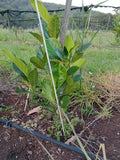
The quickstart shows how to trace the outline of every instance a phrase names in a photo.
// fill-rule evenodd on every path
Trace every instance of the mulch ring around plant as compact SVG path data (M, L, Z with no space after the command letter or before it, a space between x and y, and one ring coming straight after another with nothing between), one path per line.
M1 123L0 124L0 160L12 160L16 159L23 160L46 160L51 158L48 155L40 144L42 143L43 145L48 151L54 159L65 160L84 160L84 158L79 154L67 150L49 142L36 137L27 133L25 133L16 129L7 127ZM112 107L112 117L105 119L96 119L92 115L87 121L86 119L86 124L91 124L88 129L83 128L78 124L76 130L78 135L80 134L80 138L81 142L85 145L86 151L97 153L100 144L103 143L105 144L106 154L108 159L112 160L116 160L120 159L120 113L118 108L120 99L117 96L116 102L111 102L112 105L116 104L115 107ZM27 116L29 109L25 112L24 111L26 96L24 95L19 95L14 92L14 87L7 90L7 86L5 82L5 88L1 87L0 92L0 106L1 110L0 112L0 116L4 119L10 120L19 125L22 125L23 127L27 127L40 133L49 136L46 130L52 122L51 118L45 121L41 118L41 113L35 113ZM66 141L69 141L69 144L74 145L78 145L75 138L71 135ZM116 90L116 96L119 91ZM103 156L102 152L101 150L100 155ZM84 132L81 134L82 130Z

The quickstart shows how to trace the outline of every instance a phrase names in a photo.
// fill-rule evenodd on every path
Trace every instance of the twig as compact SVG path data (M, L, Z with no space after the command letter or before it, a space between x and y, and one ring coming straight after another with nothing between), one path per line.
M22 97L22 95L20 95L20 96L17 100L17 101L14 106L15 108L17 105L20 101Z
M80 132L80 134L76 135L79 137L83 136L82 135L86 130L87 129L94 123L102 117L100 116L98 117L90 123L89 124L85 129ZM72 137L68 139L65 143L68 144L71 142L75 142L76 138L76 136L73 136Z
M41 146L49 156L51 159L51 160L55 160L54 159L52 156L44 146L34 134L32 134L31 130L29 130L31 133Z
M74 134L77 141L85 156L87 160L91 160L86 151L85 150L83 145L78 137L78 136L75 131L75 130L68 117L64 112L63 110L63 113L69 124Z
M102 149L103 155L104 160L108 159L106 158L105 145L104 144L100 144L99 150L98 151L96 155L96 159L95 160L99 159L98 156L101 149Z
M28 103L30 92L29 94L30 90L30 87L29 90L27 91L29 91L26 98L24 110L25 112L28 104Z

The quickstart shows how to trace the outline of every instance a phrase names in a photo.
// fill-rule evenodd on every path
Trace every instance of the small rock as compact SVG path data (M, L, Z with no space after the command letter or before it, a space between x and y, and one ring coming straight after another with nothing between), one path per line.
M28 154L32 155L32 151L28 151L27 150Z
M19 136L20 143L24 138Z
M64 155L64 151L63 150L62 155Z
M58 150L61 154L61 149L59 148L58 149Z
M117 132L118 137L120 134L120 132Z

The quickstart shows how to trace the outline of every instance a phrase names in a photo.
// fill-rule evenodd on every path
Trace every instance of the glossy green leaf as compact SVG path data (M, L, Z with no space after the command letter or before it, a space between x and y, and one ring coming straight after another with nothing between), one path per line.
M60 44L58 40L54 38L50 38L46 40L46 43L49 55L55 57L53 58L58 58L58 56L56 54L55 50L60 47Z
M15 64L14 62L13 64L13 68L18 75L22 77L25 81L28 81L27 77L25 75Z
M58 38L60 31L60 20L58 15L54 13L51 17L49 21L49 23L47 23L47 30L50 36L51 37Z
M69 69L68 69L67 73L68 75L72 75L76 72L78 71L79 67L75 66L73 66Z
M54 104L55 104L55 96L53 86L51 82L50 81L46 81L43 86L42 90L42 94L43 94L45 98Z
M74 89L75 91L75 86L73 82L73 80L71 76L67 76L66 81L66 86L64 90L63 94L69 94L73 93Z
M12 61L24 74L27 78L28 73L28 69L26 64L22 61L13 55L10 51L7 50L3 50L3 51Z
M32 87L34 87L36 83L38 80L38 73L36 68L34 69L29 73L28 78L29 81Z
M43 2L41 2L38 0L38 6L40 14L44 21L47 23L49 22L50 17L49 13L45 7L42 3ZM36 12L36 9L35 0L28 0L31 2L32 6Z
M58 48L55 50L56 55L62 60L65 60L66 58L66 57L62 49Z
M58 95L62 95L64 90L65 90L66 84L66 80L59 88L57 91Z
M74 41L73 40L70 36L66 36L65 43L65 48L66 48L69 53L70 51L74 46Z
M76 53L81 53L82 52L92 45L91 43L87 43L87 44L81 46L80 49L77 50Z
M82 79L83 78L81 74L75 74L77 75L73 75L73 82L76 82Z
M66 111L67 110L70 99L70 96L68 95L64 95L66 96L62 96L60 99L60 106Z
M39 49L36 56L42 60L43 60L43 53L40 48Z
M43 44L43 40L42 35L38 34L39 33L30 32L30 34L34 36L37 40L39 40L40 43Z
M72 62L72 66L76 66L81 68L86 62L86 59L83 59L81 58L79 59L73 63Z
M74 48L71 48L70 52L73 53L75 52L79 45L77 44L72 47Z
M48 26L44 23L41 25L43 26L43 30L45 38L48 39L50 38L49 34L46 28Z
M45 62L39 58L37 57L31 57L30 62L36 66L37 68L44 69L45 65Z
M72 63L73 63L79 59L83 56L83 53L75 53L72 58Z
M67 71L66 73L66 68L64 67L65 66L60 63L51 62L53 63L51 63L52 69L52 70L55 82L56 86L56 90L57 89L63 84L66 79Z

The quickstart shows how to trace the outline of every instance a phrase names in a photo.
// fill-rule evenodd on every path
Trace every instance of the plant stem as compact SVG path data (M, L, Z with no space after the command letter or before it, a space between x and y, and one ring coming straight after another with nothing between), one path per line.
M30 92L29 94L30 90L30 87L29 90L27 91L29 91L26 98L24 110L25 112L28 104L28 103Z
M66 114L65 114L63 110L62 110L64 115L68 122L75 136L77 141L83 152L87 160L91 160L89 156L88 156L86 151L85 150L83 145L77 135L74 128Z
M60 118L60 119L62 126L64 137L65 135L65 133L63 121L61 111L61 107L60 107L58 98L55 84L53 75L51 66L49 56L47 47L45 38L42 24L41 19L41 18L38 6L37 1L38 0L35 0L35 3L37 11L39 22L42 34L44 44L47 58L48 63L51 77L53 85L55 96L57 105Z

